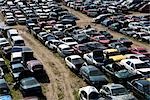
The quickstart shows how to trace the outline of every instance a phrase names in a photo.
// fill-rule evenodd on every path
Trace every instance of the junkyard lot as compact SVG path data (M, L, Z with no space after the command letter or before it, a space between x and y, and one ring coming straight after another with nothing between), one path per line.
M27 46L31 47L34 52L35 56L42 62L49 77L50 81L50 83L45 83L43 84L46 97L47 97L47 100L61 100L59 99L67 100L71 100L75 99L73 95L77 95L77 90L81 87L87 85L82 80L68 69L65 65L64 61L56 54L55 54L42 45L42 44L31 35L29 33L26 27L24 26L13 26L18 29L20 34L21 34L24 39ZM105 27L101 25L92 23L92 18L90 18L85 15L73 10L74 9L66 8L75 15L81 19L76 23L80 26L83 27L89 24L93 27L94 27L98 30L106 30L111 33L115 38L120 37L124 37L124 35L122 35L116 32L112 31ZM135 47L136 46L140 46L145 47L149 52L150 50L150 45L142 43L141 43L131 38L130 38L133 42ZM2 17L1 15L1 19L3 19Z

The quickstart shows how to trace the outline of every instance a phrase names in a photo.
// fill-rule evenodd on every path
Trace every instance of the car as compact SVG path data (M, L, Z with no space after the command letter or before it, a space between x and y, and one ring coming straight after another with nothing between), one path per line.
M60 44L57 49L58 55L59 53L61 57L67 57L65 56L73 55L74 54L74 50L69 46L65 44Z
M104 59L103 50L102 49L98 49L96 50L95 50L89 53L87 53L83 55L83 59L85 59L88 64L90 64L94 65L98 67L101 67L104 63L105 57Z
M103 96L107 99L116 100L137 100L132 94L128 92L128 91L123 85L119 84L110 83L106 85L103 85L99 92L100 92L102 96Z
M125 58L122 54L121 55L117 49L105 49L104 51L103 49L104 57L107 59L111 59L116 62L123 60L121 59L125 59Z
M87 87L83 87L79 89L79 94L78 92L79 98L79 100L106 100L102 97L101 96L98 91L94 86L85 86Z
M128 82L128 88L130 88L130 89L134 94L135 95L139 98L145 100L149 100L150 98L150 83L149 78L144 78L146 79L143 78L139 78L141 79L135 79L131 81Z
M97 17L98 15L98 10L95 8L91 9L88 9L86 13L88 15L86 16L93 17Z
M98 88L99 88L103 85L107 84L108 83L108 79L107 78L99 69L92 65L83 65L80 69L80 73L79 73L83 79L84 80L89 84Z
M43 35L41 39L43 39L41 41L44 45L46 41L55 40L58 38L51 34L45 34L47 35Z
M19 89L22 93L24 96L30 95L34 95L32 94L37 95L42 93L42 91L41 86L39 82L33 77L26 77L28 78L24 78L20 80L15 84L19 86L16 86L20 88Z
M138 59L123 59L125 60L121 60L120 63L121 65L126 66L124 67L130 71L130 72L134 72L139 73L145 75L149 75L150 73L150 65L149 65L146 63Z
M7 16L7 20L6 18L5 22L8 26L9 25L16 25L16 21L14 17L13 16L9 18Z
M117 49L121 54L125 54L129 53L129 52L128 48L121 43L119 42L115 42L108 44L109 47L115 49Z
M0 48L1 48L5 46L10 45L7 39L5 38L0 38Z
M90 40L89 36L87 36L87 35L83 33L78 33L80 34L76 34L72 36L74 40L78 42L79 43L83 43L91 41Z
M107 64L106 66L102 66L103 71L107 74L106 75L110 76L112 78L113 82L122 84L126 85L127 81L130 81L137 78L144 77L142 76L144 75L133 72L131 72L123 66L118 63L115 62L111 64Z
M36 76L41 75L42 75L44 71L43 64L38 60L29 60L31 61L27 61L26 65L29 70L30 71L36 75Z
M63 42L65 44L69 46L73 46L79 44L71 37L66 37L62 39L61 42Z
M109 44L110 40L108 39L103 35L101 35L97 36L91 37L91 40L94 41L99 42L105 45Z
M132 48L130 49L131 53L136 54L142 54L147 56L150 57L150 54L145 48L141 47L134 47L136 48Z
M98 42L88 42L83 44L85 44L86 47L87 45L87 48L91 51L98 49L100 49L104 50L108 48L102 44Z
M83 44L78 44L72 47L74 50L75 54L82 56L86 53L89 53L91 51Z
M100 34L104 35L105 37L109 39L113 38L113 37L109 32L105 31L100 31Z
M133 43L132 41L126 38L122 37L120 38L118 38L118 42L122 43L123 45L129 48L130 48Z
M13 64L12 62L11 67L11 73L13 77L13 78L16 82L18 78L20 73L25 70L25 66L24 68L23 64L19 63L15 63Z
M58 46L61 44L65 44L59 40L49 40L51 41L46 41L45 44L49 49L56 51Z
M86 64L84 60L78 55L73 55L66 57L65 60L66 63L69 68L77 72L79 72L79 71L83 64Z
M43 36L49 34L47 32L43 31L42 31L37 34L37 38L40 42L41 41L43 40Z
M0 95L0 99L3 100L13 100L11 96L10 90L5 79L1 78L3 79L0 79L0 91L1 89Z
M124 56L128 59L138 59L146 63L150 64L150 57L144 56L146 55L138 54L127 54Z

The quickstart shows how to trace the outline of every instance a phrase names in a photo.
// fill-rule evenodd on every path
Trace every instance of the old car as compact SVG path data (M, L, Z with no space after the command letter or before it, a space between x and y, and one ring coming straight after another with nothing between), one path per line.
M105 31L100 31L101 34L105 36L105 37L109 39L113 38L113 37L109 32Z
M106 85L103 85L99 92L101 93L103 97L104 97L108 100L108 99L115 100L136 100L136 98L130 93L128 91L123 85L119 84L110 83Z
M134 47L136 48L132 48L130 49L131 53L138 54L142 54L147 56L150 57L150 54L145 48L141 47Z
M149 75L150 73L150 65L149 65L146 63L138 59L123 59L125 60L121 60L120 63L121 65L125 66L125 68L129 70L131 72L140 73L145 75Z
M91 37L91 40L94 41L99 42L105 45L109 44L110 40L108 39L103 35L101 35L97 36Z
M109 59L113 59L113 61L119 61L123 59L125 59L125 58L122 54L121 55L117 49L107 49L103 51L104 55L105 58Z
M100 49L104 50L108 48L102 44L98 42L88 42L84 44L86 45L84 46L87 46L89 50L94 51L92 50Z
M11 67L11 73L13 77L14 80L16 81L18 78L20 73L25 70L25 66L24 68L23 64L19 63L15 63L13 64L12 62Z
M100 87L103 85L107 84L108 83L108 79L107 78L99 69L92 65L83 65L80 70L80 73L79 73L83 79L84 80L89 84L99 88Z
M73 47L75 54L77 54L81 56L82 56L86 53L89 53L91 51L83 44L78 44L74 46Z
M99 49L98 49L96 50L95 50L92 52L84 54L83 57L87 62L89 64L96 65L94 66L99 66L99 68L102 64L103 66L104 60L103 50Z
M84 33L79 33L81 34L76 34L72 36L74 40L78 42L79 43L83 43L91 41L90 40L89 36L88 36Z
M136 79L129 82L128 83L128 88L130 88L130 89L137 97L141 99L148 100L150 99L150 80L149 82L148 78L144 78L146 79L142 78L140 79Z
M66 63L69 68L77 72L79 72L79 71L83 64L86 64L84 60L78 55L73 55L66 57L65 60Z
M121 43L119 42L114 42L107 45L110 47L116 49L122 54L125 54L129 52L128 48Z
M3 100L13 100L11 95L10 90L5 79L1 78L3 79L0 79L0 88L1 92L0 93L0 99Z
M83 87L79 89L79 94L78 92L79 98L79 100L106 100L102 97L101 96L98 91L94 86L85 86L87 87Z
M134 79L137 78L143 77L143 75L142 74L134 73L136 72L131 72L122 65L118 64L120 63L115 63L115 62L111 64L107 64L106 66L102 66L103 71L109 76L111 77L114 82L126 85L126 82Z
M75 44L79 44L75 41L74 40L72 37L66 37L62 39L62 42L67 45L72 46L77 45Z
M42 75L44 71L44 69L42 63L38 60L29 60L31 61L27 61L26 65L29 70L36 75Z
M19 89L22 93L24 96L33 95L38 95L42 93L42 91L40 83L33 77L26 77L28 78L24 78L17 82L16 85L19 85L16 87L19 87Z
M65 57L71 55L75 54L74 53L74 50L69 46L65 44L60 44L57 49L58 54L60 54L60 56Z

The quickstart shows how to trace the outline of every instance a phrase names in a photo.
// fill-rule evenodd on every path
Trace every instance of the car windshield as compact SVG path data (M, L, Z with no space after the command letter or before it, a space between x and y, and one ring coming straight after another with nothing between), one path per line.
M138 63L140 64L135 64L135 68L137 69L144 68L150 68L150 65L149 65L145 63Z
M72 39L67 39L66 42L74 42L74 40Z
M80 58L75 58L77 59L72 59L72 63L75 64L83 64L85 62Z
M139 50L139 52L144 53L148 51L145 50Z
M150 95L150 84L148 84L143 87L144 91L145 92Z
M91 92L89 95L89 99L92 100L98 100L100 98L100 94L96 92Z
M139 57L141 61L143 61L150 60L150 58L146 57Z
M84 46L80 46L79 49L82 50L88 50L88 48Z
M128 91L124 88L115 88L117 89L112 89L112 92L113 96L123 95L128 94Z
M29 86L37 84L37 81L34 79L30 79L23 81L23 83L24 86Z
M91 71L90 72L90 76L99 76L103 74L98 70L93 70Z
M25 69L22 67L17 68L13 69L13 72L16 73L21 72Z
M112 52L106 54L109 56L114 56L119 55L121 54L117 51L116 52Z
M6 88L0 88L0 95L4 95L9 94L9 90Z

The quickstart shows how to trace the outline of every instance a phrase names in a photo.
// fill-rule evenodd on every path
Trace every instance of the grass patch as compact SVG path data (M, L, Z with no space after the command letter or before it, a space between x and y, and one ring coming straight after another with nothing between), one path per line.
M75 100L79 100L78 91L76 90L73 91L74 98Z

